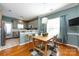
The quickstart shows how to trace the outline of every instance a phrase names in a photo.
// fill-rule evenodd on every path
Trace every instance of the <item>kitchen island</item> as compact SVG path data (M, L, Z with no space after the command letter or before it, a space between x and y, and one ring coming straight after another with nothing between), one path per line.
M24 31L20 31L20 43L19 41L20 45L26 44L24 43L28 43L33 40L30 38L30 39L25 35L31 35L37 33L37 30L28 30Z

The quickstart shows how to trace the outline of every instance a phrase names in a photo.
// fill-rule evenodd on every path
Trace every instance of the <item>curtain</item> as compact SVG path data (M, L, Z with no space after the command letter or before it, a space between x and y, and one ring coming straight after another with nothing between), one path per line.
M41 34L41 28L42 24L41 21L41 17L38 17L38 34Z
M60 17L60 40L64 43L66 43L68 38L67 35L67 26L66 15L64 15Z
M47 24L42 24L42 18L44 17L38 17L38 32L39 34L47 32Z

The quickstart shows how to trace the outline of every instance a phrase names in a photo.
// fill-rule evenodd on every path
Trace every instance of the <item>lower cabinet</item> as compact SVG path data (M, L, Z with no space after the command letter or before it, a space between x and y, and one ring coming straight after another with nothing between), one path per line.
M20 44L21 44L29 42L29 38L26 37L26 34L21 34L20 32Z
M14 38L20 37L19 36L19 32L17 31L18 32L14 32L12 33Z

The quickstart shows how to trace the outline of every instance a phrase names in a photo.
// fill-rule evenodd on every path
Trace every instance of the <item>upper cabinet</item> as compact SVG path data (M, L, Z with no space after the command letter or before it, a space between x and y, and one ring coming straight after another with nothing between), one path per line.
M33 30L34 29L37 29L38 25L38 20L35 20L30 22L29 21L28 25L32 25Z

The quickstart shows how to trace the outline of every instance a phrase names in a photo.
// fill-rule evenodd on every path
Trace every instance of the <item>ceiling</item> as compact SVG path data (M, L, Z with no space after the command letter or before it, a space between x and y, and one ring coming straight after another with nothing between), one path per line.
M0 4L1 7L2 7L3 15L5 15L5 16L14 17L14 18L21 19L21 20L29 20L41 15L47 14L52 12L53 13L61 10L67 9L68 7L70 8L71 7L71 5L74 5L75 3L74 4L71 4L71 3L2 3L2 4ZM65 6L67 6L65 7ZM70 7L69 6L70 6Z

